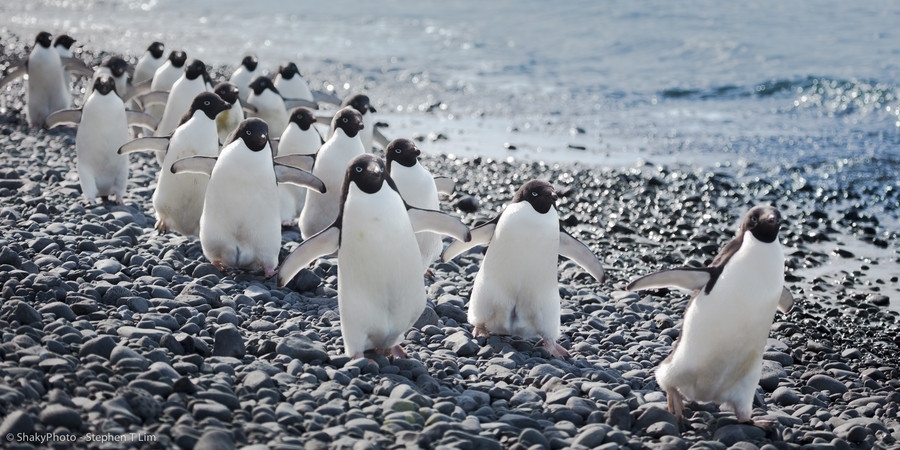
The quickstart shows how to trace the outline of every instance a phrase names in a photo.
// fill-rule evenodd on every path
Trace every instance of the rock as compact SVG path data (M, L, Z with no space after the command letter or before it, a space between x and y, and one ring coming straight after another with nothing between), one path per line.
M465 331L458 331L444 338L444 345L458 355L463 357L476 355L480 347Z
M244 357L246 353L246 346L239 329L234 324L228 324L217 329L214 336L214 343L212 353L213 356L220 356L240 358Z
M775 361L767 360L762 360L762 370L759 381L759 385L767 392L773 392L778 386L780 380L787 377L787 374L781 364Z
M848 392L848 387L841 382L827 375L821 374L811 376L807 381L807 386L811 387L819 391L828 391L833 394L842 394Z
M232 411L227 407L219 403L206 401L199 401L193 404L192 413L196 421L199 421L209 417L214 418L223 422L231 422L232 418Z
M116 340L112 337L108 335L102 335L91 339L84 343L79 350L79 356L83 357L89 355L97 355L106 359L110 358L112 350L116 347Z
M652 404L643 411L636 421L636 425L638 428L645 429L651 425L658 422L667 422L677 426L678 424L674 415L668 411L665 406L659 406L656 404Z
M207 429L197 441L193 448L195 450L232 450L236 449L233 436L228 431L220 429L216 429Z
M759 441L765 437L765 431L758 427L750 425L736 424L722 426L714 432L714 439L728 446L734 445L735 443L743 441Z
M38 309L39 313L44 314L52 314L59 318L63 318L69 321L74 321L77 317L69 305L58 301L46 304Z
M12 317L15 320L24 325L40 324L42 320L42 315L36 310L28 304L24 302L18 302L15 307Z
M580 430L572 442L573 445L578 445L590 448L594 448L602 444L607 434L610 430L609 426L605 424L588 424L580 429Z
M316 361L328 361L328 356L322 343L313 341L313 340L303 335L296 334L288 336L276 345L275 351L279 354L294 358L306 363L310 363Z
M774 390L771 396L771 401L775 404L782 406L787 406L796 404L800 402L800 397L798 393L787 387L779 387Z
M35 424L34 417L26 411L20 410L16 410L9 413L0 424L0 438L7 442L6 436L20 434L29 434L35 432Z
M65 427L72 431L81 429L83 421L79 413L71 407L59 404L50 404L41 410L39 418L44 425L51 427Z

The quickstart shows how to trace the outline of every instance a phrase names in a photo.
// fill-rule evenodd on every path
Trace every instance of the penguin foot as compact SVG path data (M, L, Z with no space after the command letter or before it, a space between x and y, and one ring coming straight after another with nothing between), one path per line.
M169 232L169 229L162 218L159 218L155 224L155 230L161 235L165 234Z
M263 269L265 278L270 278L276 275L277 274L277 270L273 267L268 267L264 266Z
M666 389L667 404L669 412L674 415L679 426L682 430L686 429L684 418L684 404L682 395L678 392L677 388L671 387L673 388Z
M551 356L563 359L569 358L570 356L567 350L556 342L550 340L544 339L543 346L546 350Z
M435 280L435 276L433 271L430 267L425 271L424 278L427 280L432 282Z
M477 324L474 328L473 333L473 337L477 338L480 337L485 337L485 338L489 337L490 333L489 332L484 324Z
M385 349L385 356L390 357L396 359L400 358L404 359L408 358L408 356L404 349L398 344L394 346L389 349Z

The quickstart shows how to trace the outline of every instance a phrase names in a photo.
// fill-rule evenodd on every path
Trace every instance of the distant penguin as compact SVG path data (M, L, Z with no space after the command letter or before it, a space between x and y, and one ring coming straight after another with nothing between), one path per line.
M251 91L249 86L251 82L259 76L262 72L257 72L258 66L258 58L252 54L243 56L241 63L235 70L230 77L228 81L238 87L241 101L246 104L248 98Z
M230 108L220 113L216 118L217 131L219 140L222 143L226 142L228 137L238 126L245 118L243 109L239 97L239 91L237 87L231 83L223 81L219 83L214 87L214 91L219 97L230 105Z
M306 100L314 104L314 97L307 83L302 77L295 63L291 62L287 64L279 67L274 78L274 85L281 94L284 99Z
M66 34L62 34L55 37L53 41L53 46L62 59L75 57L72 51L72 47L77 40ZM63 73L66 86L71 92L71 76L65 69Z
M164 44L157 41L150 44L143 55L139 59L136 64L134 70L134 74L132 78L132 84L135 85L151 81L157 69L165 63L164 54Z
M363 127L362 117L356 110L350 107L345 107L338 111L332 121L332 127L336 130L329 140L325 142L317 153L312 173L326 184L327 191L323 196L308 191L299 220L299 227L304 238L311 236L329 226L339 213L340 203L339 193L344 173L349 162L359 155L365 153L359 134Z
M372 152L375 128L375 123L374 114L377 110L371 106L369 97L362 94L357 94L348 98L343 102L342 107L352 107L361 114L363 120L364 128L360 133L360 138L366 151Z
M98 196L105 200L110 196L115 196L117 204L123 204L128 174L128 158L117 153L118 148L129 140L129 116L122 100L115 92L115 82L111 77L103 75L95 81L92 93L82 108L61 110L50 115L46 121L49 128L64 124L77 124L75 143L76 157L76 167L85 202L89 204L94 203ZM143 117L147 126L152 126L152 118L141 113L131 112L132 118Z
M289 123L278 141L277 156L290 155L309 155L308 163L297 167L307 171L312 171L314 156L323 144L323 140L315 126L316 118L313 110L303 107L297 107L292 110ZM278 185L281 208L281 221L283 226L290 226L295 224L305 203L306 189L302 187L286 184Z
M413 141L406 139L395 139L386 147L385 152L387 173L394 181L403 199L411 206L425 209L440 210L440 194L451 194L454 187L451 179L444 177L436 178L418 162L418 157L421 152ZM436 233L426 232L416 234L424 266L427 271L432 263L439 257L443 247L442 237Z
M453 242L442 254L443 261L448 261L461 252L476 245L488 245L487 251L476 275L469 302L468 320L474 327L474 336L485 336L492 334L516 335L526 338L541 337L543 345L550 355L563 358L569 356L568 351L556 342L560 333L560 302L558 278L558 256L569 258L584 268L601 283L604 278L604 270L601 263L588 247L561 229L558 213L555 206L557 194L547 181L531 180L521 186L508 206L494 219L472 230L472 240L468 243Z
M0 89L21 77L27 75L26 104L26 116L29 123L32 127L45 127L46 119L51 113L71 107L72 101L72 96L64 75L63 62L58 51L51 47L52 37L50 33L41 31L36 37L34 44L27 59L24 64L11 66L11 70L0 82Z
M247 104L252 107L254 111L251 115L265 120L268 124L271 132L273 136L280 136L284 131L288 124L289 118L285 103L283 98L270 79L260 75L249 84L250 93L247 99Z
M181 118L189 109L192 101L197 95L209 89L207 82L208 76L205 64L201 60L195 59L185 66L184 73L175 82L170 89L163 114L155 133L156 136L167 136L175 129Z
M162 117L168 97L168 93L174 84L183 74L187 56L185 52L177 50L173 50L169 54L165 62L157 69L152 78L149 90L145 95L149 95L152 97L149 102L146 100L141 100L145 105L144 110L159 121Z
M347 166L341 190L340 212L328 228L302 242L285 260L280 268L279 285L283 286L315 258L338 251L338 298L339 314L346 355L358 359L368 349L386 356L407 357L400 345L406 333L424 311L426 297L420 256L414 233L421 230L437 231L462 240L470 239L468 228L457 219L438 211L413 208L404 203L386 172L382 159L370 154L360 154Z
M217 157L219 152L219 142L216 127L216 117L231 106L214 93L202 92L195 97L180 124L169 137L147 137L134 140L122 146L118 152L122 154L146 150L159 152L164 154L162 166L152 198L152 202L157 218L155 229L161 234L170 231L174 231L186 236L199 236L200 220L209 177L204 174L189 173L177 174L172 173L171 168L176 161L193 156Z
M736 237L726 244L707 268L686 267L658 272L635 280L628 285L628 291L672 287L694 291L686 309L681 332L671 354L662 362L656 372L657 383L666 392L669 409L680 421L683 417L683 399L714 402L726 405L733 409L740 422L751 422L752 404L762 369L762 361L768 335L776 310L786 313L793 307L793 296L784 286L785 255L778 238L781 221L780 212L768 205L753 207L745 216Z
M325 189L321 181L307 172L274 161L266 123L259 119L251 118L245 120L232 135L231 140L222 150L218 158L195 156L177 161L172 167L172 173L193 172L210 174L200 222L199 235L204 256L218 269L223 270L227 267L251 269L261 269L267 278L275 274L281 243L281 234L276 182L290 182L300 184L321 192Z
M102 76L108 76L114 79L116 86L116 92L121 98L125 99L125 95L128 89L128 63L121 57L113 55L105 58L95 70L88 88L85 93L84 99L86 100L90 95L92 91L92 87L95 81Z

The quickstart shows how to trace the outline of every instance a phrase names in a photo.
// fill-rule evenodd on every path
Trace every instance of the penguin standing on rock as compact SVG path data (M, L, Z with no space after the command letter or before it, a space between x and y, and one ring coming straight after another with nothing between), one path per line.
M653 273L631 282L626 289L633 291L669 287L694 291L685 312L681 333L671 353L656 371L657 382L666 393L669 410L681 421L683 417L683 399L714 402L731 406L740 422L751 422L752 403L762 368L762 360L767 338L776 310L786 313L793 307L793 296L784 286L784 252L778 238L781 221L780 213L772 206L755 206L745 216L736 237L723 247L709 267L685 267Z
M306 197L304 206L300 213L299 222L299 227L304 238L309 237L328 227L338 215L340 207L340 199L339 194L344 173L349 162L359 155L365 153L359 134L363 127L362 117L354 108L346 107L338 111L332 120L332 127L334 131L330 139L324 143L316 155L312 173L324 182L327 187L327 194L319 195L308 191Z
M410 207L401 198L381 159L371 154L362 154L353 159L346 169L341 191L340 212L332 224L321 232L303 241L285 260L280 268L279 285L283 286L317 257L338 252L338 300L341 330L347 356L361 358L366 350L373 350L385 356L407 357L400 344L405 334L424 311L426 295L420 256L414 232L426 230L442 233L464 241L470 238L469 229L457 219L441 212Z
M222 150L218 158L202 156L189 157L175 162L170 170L174 173L191 172L208 174L210 178L208 183L201 216L199 235L203 252L209 261L221 271L228 267L251 269L262 269L266 278L275 275L281 243L281 234L278 199L276 188L277 182L289 182L305 186L319 192L324 192L325 186L321 181L309 173L274 160L269 138L267 124L260 119L250 118L241 123L232 135L231 140Z
M419 164L418 157L421 152L412 140L406 139L395 139L388 144L385 150L387 173L395 183L403 199L411 206L420 208L436 210L440 209L440 194L451 195L455 187L452 180L446 177L433 177L429 171ZM444 247L441 236L435 233L423 232L416 235L427 277L432 278L429 267L439 256Z
M170 231L174 231L186 236L198 236L202 209L209 177L205 175L192 173L172 174L171 168L175 161L194 156L217 157L219 152L219 144L216 127L216 117L231 106L214 93L204 92L195 97L180 124L170 136L162 137L146 137L134 140L122 146L119 150L120 154L146 150L164 154L162 166L152 200L157 219L155 229L161 234Z
M81 109L68 109L55 112L46 119L48 128L66 124L74 124L78 126L75 139L76 166L85 202L89 204L94 203L98 196L106 200L109 196L114 195L118 204L123 204L128 174L128 158L117 154L117 149L129 140L129 123L140 123L150 128L156 124L151 117L145 114L126 110L122 100L115 92L115 79L102 74L94 83L93 91Z
M604 270L600 262L588 247L561 229L555 203L558 197L552 186L545 181L530 180L519 188L510 204L494 219L472 230L472 240L466 244L455 240L443 253L442 260L446 262L462 252L476 245L489 245L475 279L469 303L468 320L474 327L474 336L486 336L490 334L517 335L526 338L539 337L543 339L543 346L551 356L569 357L568 351L556 342L560 333L560 300L557 273L558 256L569 258L584 268L601 283L604 279Z

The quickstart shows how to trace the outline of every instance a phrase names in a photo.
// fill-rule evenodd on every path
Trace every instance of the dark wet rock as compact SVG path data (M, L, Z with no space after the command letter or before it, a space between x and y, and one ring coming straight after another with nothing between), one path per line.
M738 442L745 441L757 441L761 439L765 436L765 431L758 427L750 425L733 424L720 427L715 431L714 438L727 446L731 446Z
M89 340L83 344L79 350L79 356L96 355L109 359L113 349L116 347L116 340L112 337L108 335L101 336L98 336Z
M238 358L242 358L246 353L246 346L243 337L237 327L232 324L227 325L219 328L215 332L212 356L225 356Z
M828 391L834 394L842 394L848 391L847 385L827 375L821 374L811 376L806 384L810 387L820 391Z
M235 449L236 447L233 436L227 431L219 429L209 429L203 432L203 433L193 446L193 450L226 450Z

